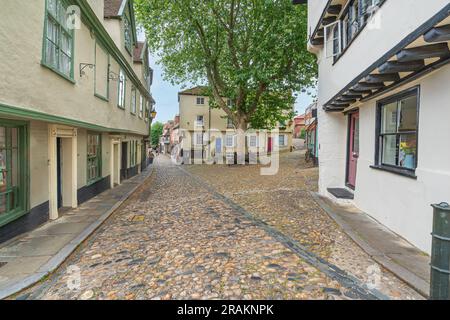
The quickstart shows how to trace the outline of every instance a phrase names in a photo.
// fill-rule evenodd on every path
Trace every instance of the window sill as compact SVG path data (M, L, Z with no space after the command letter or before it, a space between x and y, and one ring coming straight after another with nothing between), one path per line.
M98 178L97 178L93 180L87 182L86 187L88 187L102 180L103 178L104 177L100 177Z
M109 102L109 99L105 97L95 93L94 96L101 100L106 101L104 102Z
M124 109L126 108L119 105L117 105L118 108L122 110L126 110Z
M417 180L417 177L414 171L398 168L391 167L382 165L374 165L369 167L376 170L384 171L392 173L399 175L416 180Z
M41 62L41 66L42 66L52 71L61 77L73 84L76 84L76 81L72 78L64 74L58 70L49 65L42 61Z
M27 211L21 208L18 208L8 213L2 214L5 216L0 219L0 227L2 227L20 218L28 213Z

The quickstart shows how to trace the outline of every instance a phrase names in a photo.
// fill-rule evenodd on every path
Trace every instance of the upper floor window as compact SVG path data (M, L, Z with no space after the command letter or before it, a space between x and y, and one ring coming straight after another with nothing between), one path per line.
M379 7L385 0L352 0L345 11L340 20L336 21L325 27L325 49L327 57L331 57L338 58L349 45L356 36L360 30L362 30L369 20L372 15L376 12Z
M124 35L125 47L130 54L132 54L132 48L133 44L132 35L132 29L130 20L126 13L125 15L124 13L124 20L123 18L124 24Z
M203 97L197 97L196 101L197 105L204 105L205 103L205 98Z
M144 98L142 94L140 96L139 111L139 117L142 118L143 118L144 108Z
M73 31L66 27L68 18L66 1L60 0L48 0L47 2L45 23L43 59L43 64L62 75L71 79L73 79Z
M119 71L118 86L118 106L121 108L125 109L125 102L126 82L126 77L124 72L122 69Z
M234 124L232 119L229 117L227 119L227 128L234 128Z
M377 147L378 161L377 165L399 168L414 171L417 166L418 112L418 89L413 89L380 103L378 107L378 140Z
M135 86L132 86L131 93L131 112L132 114L136 114L137 106L136 108L137 102L137 91Z

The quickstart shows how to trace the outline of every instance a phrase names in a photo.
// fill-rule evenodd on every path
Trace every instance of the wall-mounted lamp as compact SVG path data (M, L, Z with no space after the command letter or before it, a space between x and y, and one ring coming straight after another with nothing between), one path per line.
M151 113L151 118L152 120L156 118L157 114L156 110L152 110Z
M80 63L79 70L80 68L80 77L82 77L87 74L83 71L87 68L91 69L91 70L95 68L95 64L84 63Z

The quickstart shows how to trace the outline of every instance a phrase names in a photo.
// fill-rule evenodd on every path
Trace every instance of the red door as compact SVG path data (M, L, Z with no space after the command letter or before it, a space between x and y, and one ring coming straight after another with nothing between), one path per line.
M359 111L350 115L349 128L349 144L348 167L348 175L347 182L350 187L355 188L356 184L357 168L357 164L359 156Z
M270 137L268 139L268 153L271 153L273 148L273 139L274 138Z

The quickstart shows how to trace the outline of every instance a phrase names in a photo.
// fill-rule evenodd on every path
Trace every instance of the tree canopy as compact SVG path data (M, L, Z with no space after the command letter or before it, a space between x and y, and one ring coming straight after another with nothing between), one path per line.
M157 146L159 145L160 137L162 136L163 130L164 125L160 122L156 122L151 125L151 145L153 146Z
M238 128L246 130L249 124L254 128L269 127L291 116L294 100L292 93L300 91L315 85L317 70L315 57L307 51L307 11L305 6L294 6L290 0L135 0L138 19L145 31L151 52L157 54L163 67L165 78L175 84L205 84L209 87L213 105L224 110ZM232 99L231 106L226 98Z

